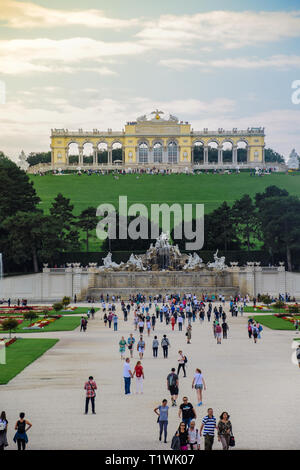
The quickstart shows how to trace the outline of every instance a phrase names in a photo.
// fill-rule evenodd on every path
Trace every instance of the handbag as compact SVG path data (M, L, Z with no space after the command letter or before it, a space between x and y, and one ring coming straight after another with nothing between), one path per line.
M235 439L233 435L230 435L229 443L229 447L234 447L235 445Z

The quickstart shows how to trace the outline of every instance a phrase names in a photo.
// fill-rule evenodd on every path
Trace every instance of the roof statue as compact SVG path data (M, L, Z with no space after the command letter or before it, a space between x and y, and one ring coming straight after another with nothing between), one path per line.
M219 257L217 256L218 252L218 249L214 255L214 262L206 264L209 268L213 268L218 271L222 271L226 269L227 267L225 263L225 256L221 257Z

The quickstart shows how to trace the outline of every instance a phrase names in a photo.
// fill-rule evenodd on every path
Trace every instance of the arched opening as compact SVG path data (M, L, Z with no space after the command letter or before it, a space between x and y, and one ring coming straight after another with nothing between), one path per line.
M162 163L163 157L163 148L162 144L157 142L153 146L153 159L154 163Z
M79 162L79 146L77 143L73 142L72 142L68 144L67 149L67 160L69 164L78 164Z
M247 161L247 152L248 146L246 142L244 141L239 141L237 144L237 162L240 163L246 163Z
M177 163L178 159L178 146L176 142L173 141L168 144L168 163Z
M218 161L218 146L217 142L211 142L209 143L208 144L208 163L217 163Z
M228 141L224 141L222 145L223 161L223 163L233 163L233 146L232 142Z
M148 146L145 142L141 142L143 143L140 143L138 149L139 163L148 163Z
M83 144L83 164L85 165L89 165L93 163L93 144L89 142L87 142Z
M199 164L199 163L203 164L204 162L204 145L203 143L199 141L200 142L194 142L193 147L193 159L194 163Z
M119 164L123 163L123 151L122 144L119 142L114 142L112 145L112 163L117 163L115 164L121 163Z
M108 144L104 142L102 142L97 145L97 162L100 164L107 164L108 162Z

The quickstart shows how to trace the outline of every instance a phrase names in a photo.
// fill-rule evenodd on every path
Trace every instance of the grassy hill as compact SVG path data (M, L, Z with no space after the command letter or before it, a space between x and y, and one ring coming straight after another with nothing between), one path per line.
M151 203L195 203L203 203L205 207L205 212L209 213L216 208L224 201L231 205L244 194L248 194L253 197L258 192L263 192L267 186L274 185L288 190L290 194L300 196L300 174L275 174L259 177L250 177L249 171L238 174L224 175L205 174L191 175L140 175L138 179L135 175L121 175L117 181L112 175L105 175L101 176L93 175L89 176L85 175L78 176L73 174L63 175L30 176L38 195L41 199L41 206L47 213L55 196L60 193L69 198L74 205L74 212L77 216L82 210L90 206L96 207L102 203L113 203L117 209L119 195L128 195L128 204L137 203L144 203L149 209ZM91 242L90 251L99 250L100 244L95 237Z

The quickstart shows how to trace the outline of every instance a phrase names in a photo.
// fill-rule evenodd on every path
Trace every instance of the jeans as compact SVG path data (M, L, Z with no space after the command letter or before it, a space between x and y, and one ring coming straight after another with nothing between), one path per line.
M153 357L157 357L158 352L158 348L156 347L154 347L153 350Z
M177 374L178 376L181 368L183 369L184 376L186 376L185 363L181 363L178 365Z
M166 442L167 438L167 431L168 421L159 421L159 438L161 439L163 431L164 433L164 439Z
M124 377L125 390L125 394L130 394L130 387L131 381L131 377Z
M178 322L179 331L182 331L182 322Z
M168 358L168 346L163 346L163 356L164 358Z
M184 422L188 428L190 425L191 420L192 422L192 418L185 418L181 420L183 421L181 422Z
M214 435L211 435L207 434L204 436L205 446L205 450L212 450L212 448L214 440Z
M95 413L95 397L86 397L85 411L86 415L88 413L89 401L90 400L91 400L92 412Z
M118 324L116 323L114 323L114 331L117 331L118 329Z

